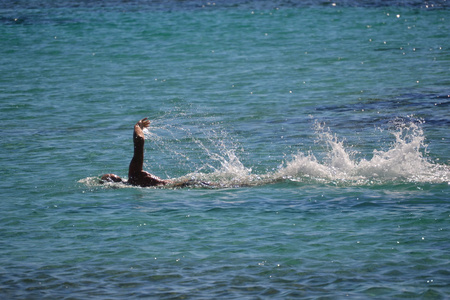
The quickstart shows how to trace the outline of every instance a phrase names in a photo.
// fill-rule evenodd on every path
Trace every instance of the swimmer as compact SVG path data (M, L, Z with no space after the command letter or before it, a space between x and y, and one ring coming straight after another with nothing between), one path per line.
M134 154L129 166L128 181L126 181L114 174L104 174L101 178L101 182L119 182L126 183L131 185L144 187L157 186L163 186L174 182L170 180L164 180L143 170L144 154L144 147L145 137L142 129L149 128L150 122L146 117L135 124L134 129L133 137L134 147Z

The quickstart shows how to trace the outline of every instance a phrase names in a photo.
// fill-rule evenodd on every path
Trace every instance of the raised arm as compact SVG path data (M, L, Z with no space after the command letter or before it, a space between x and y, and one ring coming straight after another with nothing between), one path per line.
M128 173L129 178L133 177L139 173L143 170L144 154L144 149L145 137L143 131L144 128L149 128L150 122L146 117L136 123L134 127L133 137L134 149L134 154L129 167L129 175Z

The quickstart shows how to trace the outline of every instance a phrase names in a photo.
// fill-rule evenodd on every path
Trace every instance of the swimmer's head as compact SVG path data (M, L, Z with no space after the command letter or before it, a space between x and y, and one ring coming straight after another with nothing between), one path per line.
M114 174L104 174L101 178L101 183L108 182L123 182L122 178Z

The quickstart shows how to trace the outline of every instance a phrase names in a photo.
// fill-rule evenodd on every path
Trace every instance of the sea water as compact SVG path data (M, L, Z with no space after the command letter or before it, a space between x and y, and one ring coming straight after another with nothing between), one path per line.
M447 1L103 1L44 1L0 1L0 166L1 170L0 251L0 298L5 299L121 299L126 298L198 299L318 298L383 299L400 298L445 299L450 296L450 173L449 134L450 116L450 38L449 5ZM146 116L152 121L146 136L144 169L163 178L209 182L209 186L142 188L119 184L99 184L100 175L112 172L126 179L133 150L132 131L135 123Z

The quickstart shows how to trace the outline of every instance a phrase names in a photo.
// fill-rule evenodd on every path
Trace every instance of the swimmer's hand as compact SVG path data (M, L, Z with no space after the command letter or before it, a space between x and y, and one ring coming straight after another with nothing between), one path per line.
M138 125L141 129L148 128L150 124L150 120L149 122L148 118L145 118L143 119L137 122L139 123L135 124Z

